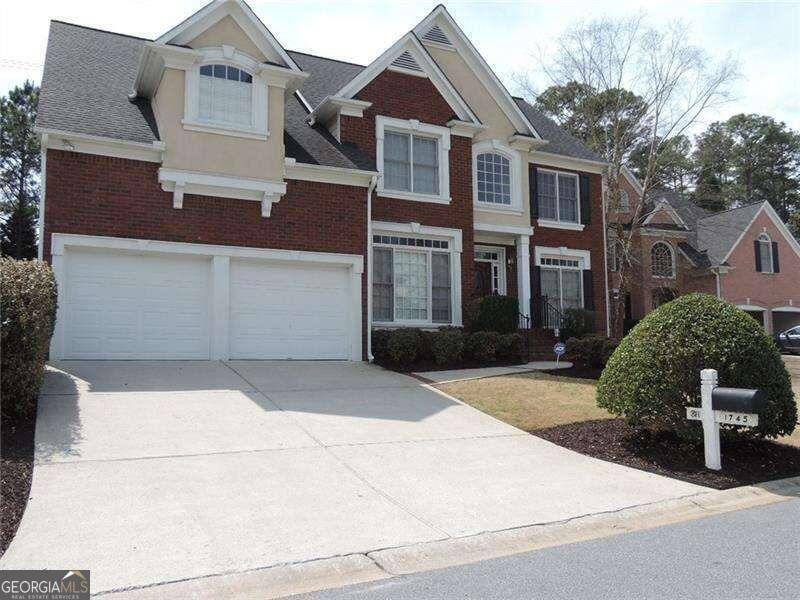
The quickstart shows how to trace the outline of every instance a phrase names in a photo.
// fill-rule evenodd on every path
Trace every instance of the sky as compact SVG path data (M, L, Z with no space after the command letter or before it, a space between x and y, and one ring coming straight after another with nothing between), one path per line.
M515 93L512 74L528 71L541 90L548 84L540 62L552 49L553 40L571 23L602 17L627 17L643 12L651 25L658 26L679 18L688 26L692 40L717 59L732 56L739 61L742 76L733 89L734 99L705 116L694 130L699 132L705 124L742 112L767 114L800 131L800 0L777 2L693 2L684 0L656 1L625 0L548 2L497 2L452 0L444 4L503 82ZM39 83L47 44L48 20L53 19L154 39L203 6L204 0L58 0L30 0L23 2L4 2L0 11L0 94L29 78ZM284 47L366 65L418 22L437 4L436 0L395 2L343 2L295 0L283 2L251 0L250 5Z

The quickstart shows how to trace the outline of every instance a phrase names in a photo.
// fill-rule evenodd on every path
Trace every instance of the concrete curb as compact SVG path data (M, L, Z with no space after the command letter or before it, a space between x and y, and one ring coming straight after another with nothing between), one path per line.
M743 509L773 504L800 497L800 476L749 486L701 493L651 504L630 507L611 512L586 515L560 521L394 548L380 549L363 553L270 567L246 572L222 574L128 590L103 593L99 595L115 600L142 600L169 597L180 597L197 599L228 598L276 598L443 568L550 547L601 538L693 520Z

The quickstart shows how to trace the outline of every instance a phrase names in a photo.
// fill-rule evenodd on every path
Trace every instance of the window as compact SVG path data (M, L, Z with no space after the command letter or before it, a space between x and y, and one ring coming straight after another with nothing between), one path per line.
M772 245L771 240L768 234L762 233L758 238L758 247L760 259L760 272L769 273L773 273L773 266Z
M387 197L430 202L449 203L449 172L448 157L450 142L450 132L448 128L420 123L413 120L406 121L382 116L377 116L376 121L377 149L376 154L378 169L383 174L378 183L378 194Z
M200 66L199 91L199 118L205 121L250 127L252 123L252 75L241 69L235 67L218 64Z
M537 176L537 182L539 201L539 218L546 220L579 223L579 202L578 198L579 190L578 176L574 174L540 170Z
M415 193L437 195L439 191L438 160L438 144L435 138L386 131L384 145L384 189L406 191Z
M662 242L656 242L651 249L651 272L653 277L670 278L675 278L675 273L674 256L672 248L669 244Z
M627 191L622 188L619 193L619 212L629 212L630 208L630 202L629 195Z
M541 294L553 305L560 310L583 307L582 272L578 267L579 261L568 261L571 266L545 266L547 259L543 257L540 272L540 280Z
M510 205L512 201L511 188L511 165L509 159L499 153L482 153L476 157L476 168L478 201L491 204Z
M435 240L402 236L374 235L373 242L373 319L380 322L415 322L450 323L452 319L452 291L449 241Z

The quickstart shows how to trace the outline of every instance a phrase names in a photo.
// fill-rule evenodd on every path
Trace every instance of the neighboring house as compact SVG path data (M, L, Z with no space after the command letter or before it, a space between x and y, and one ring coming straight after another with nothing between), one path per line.
M663 303L685 293L703 292L717 295L747 311L770 332L784 330L800 323L800 245L768 202L755 203L717 213L707 212L679 193L666 190L654 190L640 217L641 225L634 230L632 244L634 263L627 297L619 299L619 247L609 234L609 263L612 305L623 311L626 321L636 321ZM641 198L641 185L626 172L621 187L630 197L630 208L610 217L616 222L629 223Z
M60 289L58 318L51 358L95 358L226 359L231 358L366 359L371 327L461 325L465 304L474 296L497 293L519 297L522 315L530 316L531 299L545 294L557 308L582 307L594 311L597 331L607 332L601 159L522 100L511 96L442 5L366 67L284 49L246 3L239 0L216 0L154 41L52 21L37 121L43 147L42 257L52 263Z

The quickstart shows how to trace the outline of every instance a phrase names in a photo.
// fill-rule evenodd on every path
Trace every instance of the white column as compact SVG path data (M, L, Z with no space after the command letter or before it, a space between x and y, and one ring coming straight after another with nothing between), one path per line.
M453 243L454 248L451 253L451 272L452 324L455 326L462 326L462 283L461 279L462 267L462 251L460 243Z
M519 312L526 316L530 316L531 285L530 278L530 272L531 268L530 259L530 236L526 235L518 235L516 240L517 262L517 284L519 307Z
M364 325L364 321L362 309L362 288L363 268L351 267L351 313L353 322L350 325L351 346L350 359L354 361L362 361L362 336ZM367 331L367 336L371 335L371 331ZM371 294L370 289L366 293Z
M211 294L211 321L212 325L211 338L211 360L229 360L229 332L230 310L230 256L214 256L212 261Z
M712 406L712 392L718 383L718 372L714 369L703 369L701 372L701 397L702 415L701 419L703 428L704 438L705 464L707 468L714 470L721 470L721 459L719 425L715 419L714 412Z

